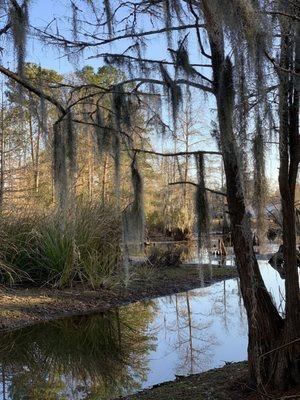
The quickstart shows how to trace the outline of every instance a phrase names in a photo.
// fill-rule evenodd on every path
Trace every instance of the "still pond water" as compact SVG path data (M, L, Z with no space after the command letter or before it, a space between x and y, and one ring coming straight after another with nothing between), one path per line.
M111 399L121 395L129 394L161 382L174 379L176 375L183 375L205 371L212 368L223 366L225 361L236 361L245 360L247 356L247 322L237 279L231 279L203 288L118 308L107 313L65 319L33 326L0 335L0 400L51 400L80 399L90 400ZM283 283L277 272L268 265L266 261L260 261L261 270L265 281L280 309L284 293Z

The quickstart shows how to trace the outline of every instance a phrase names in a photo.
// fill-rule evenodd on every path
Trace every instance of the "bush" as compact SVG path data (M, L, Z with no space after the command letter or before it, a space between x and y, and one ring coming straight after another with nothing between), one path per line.
M172 249L160 249L157 247L153 247L148 257L147 262L149 264L155 267L161 268L162 267L175 267L179 266L182 262L183 253L184 251L183 247L176 247Z
M120 221L114 209L106 206L91 204L77 205L73 216L66 223L63 230L61 226L61 216L57 214L44 215L40 214L21 213L17 215L12 214L1 218L0 225L0 266L2 281L29 281L39 284L51 283L60 286L69 286L74 282L87 282L94 287L101 285L108 285L114 283L116 276L116 270L120 257Z

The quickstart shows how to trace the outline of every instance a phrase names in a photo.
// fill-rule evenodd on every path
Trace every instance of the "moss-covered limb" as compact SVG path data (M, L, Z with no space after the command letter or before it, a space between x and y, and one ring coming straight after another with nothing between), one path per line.
M145 390L132 396L125 397L123 400L175 400L224 400L235 399L233 400L247 399L247 394L245 393L247 370L247 362L240 362L227 365L222 368L212 370L202 373L176 379L175 381L168 382L155 386L149 390Z

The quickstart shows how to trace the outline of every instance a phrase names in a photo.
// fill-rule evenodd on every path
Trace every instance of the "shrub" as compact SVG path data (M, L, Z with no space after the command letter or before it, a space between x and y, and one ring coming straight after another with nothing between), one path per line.
M114 283L116 275L116 270L120 257L120 225L118 216L114 209L106 206L91 204L78 204L73 216L66 223L62 230L61 223L61 216L56 213L46 215L24 212L17 215L11 214L1 218L0 227L0 269L2 273L2 281L13 281L18 280L22 282L30 280L37 284L51 283L60 286L70 286L74 281L87 282L94 287Z
M175 267L179 266L182 262L182 258L184 250L183 247L177 247L170 249L160 249L157 247L152 247L149 256L148 255L147 263L155 267L161 268L162 267Z

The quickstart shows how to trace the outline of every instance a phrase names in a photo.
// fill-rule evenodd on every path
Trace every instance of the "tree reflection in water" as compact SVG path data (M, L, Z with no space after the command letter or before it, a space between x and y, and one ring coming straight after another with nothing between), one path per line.
M209 328L211 327L212 321L207 319L207 315L206 314L202 320L200 312L193 311L190 302L191 298L195 297L199 298L199 290L195 295L192 291L174 295L175 303L176 319L171 322L166 328L169 332L176 332L176 339L172 345L172 350L180 353L179 362L176 369L182 374L186 375L195 373L203 369L203 366L208 364L211 357L212 348L218 343L215 336L211 334ZM205 296L205 291L203 291L203 295Z
M236 284L232 288L231 281L223 280L222 284L222 288L219 293L217 291L215 294L215 298L212 310L212 312L216 317L216 315L220 316L225 332L228 332L229 328L234 321L237 321L237 314L238 312L239 323L241 330L244 331L245 325L246 315L242 299L240 288L239 279L235 277ZM238 298L238 304L231 304L230 300L233 296ZM227 289L229 285L229 290Z
M96 399L107 399L139 389L148 375L147 356L150 351L155 349L154 339L146 329L153 319L155 314L155 308L150 301L145 304L136 304L103 314L70 318L49 323L36 325L19 330L4 333L0 334L0 360L2 383L2 400L48 400L81 399L89 400Z

